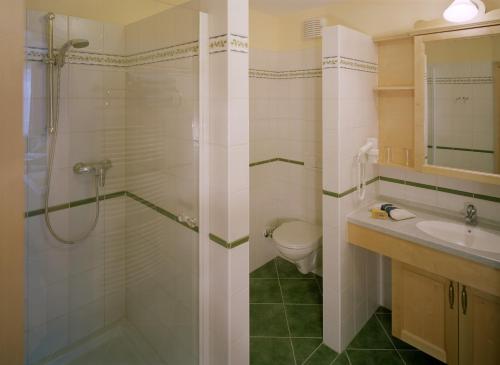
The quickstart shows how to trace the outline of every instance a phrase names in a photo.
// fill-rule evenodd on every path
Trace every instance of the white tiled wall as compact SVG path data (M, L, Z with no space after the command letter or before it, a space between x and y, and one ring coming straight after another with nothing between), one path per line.
M196 127L198 84L198 69L196 56L130 67L127 71L126 126L127 135L127 190L136 195L174 214L198 218L197 152L193 139ZM127 317L139 330L166 363L196 364L198 355L198 234L182 226L168 218L137 202L128 200L127 207L126 249L127 274L126 307ZM197 11L178 7L126 26L126 54L134 54L195 41L198 37ZM172 27L172 22L183 26L178 30Z
M323 159L324 164L323 189L335 193L343 193L357 185L355 157L359 148L364 144L367 137L377 137L376 101L372 90L377 84L377 73L352 68L346 63L356 59L356 63L374 64L378 61L376 48L370 37L342 26L326 27L323 38ZM347 217L349 213L374 199L376 195L376 183L368 186L365 201L360 201L356 192L337 198L323 194L323 261L329 263L323 267L324 292L324 342L339 352L343 350L375 310L379 302L378 294L379 288L378 268L379 258L374 254L349 244L346 237ZM367 165L367 179L377 176L376 167Z
M55 240L47 230L42 215L26 219L28 276L27 285L28 320L27 324L28 364L35 364L42 358L69 345L126 316L169 363L197 363L198 335L198 234L126 197L101 201L101 216L98 225L89 238L72 246L65 246ZM72 167L75 163L110 159L113 163L102 194L128 190L173 213L197 218L197 150L193 141L196 130L198 73L196 57L127 68L67 63L63 70L61 89L61 115L50 206L93 196L92 179L73 175ZM60 15L56 16L56 48L70 38L88 38L91 46L84 51L101 54L124 55L198 40L198 12L185 8L176 8L127 27ZM26 64L25 91L25 131L27 150L26 172L27 210L43 208L47 146L45 119L46 89L45 64L29 60ZM55 229L64 236L75 236L91 223L95 204L50 213ZM44 13L28 11L27 47L46 47ZM133 41L139 36L150 43Z
M125 283L124 246L125 198L121 197L101 202L101 217L96 228L88 238L76 245L66 246L56 241L47 230L43 216L36 216L26 219L27 269L27 361L31 364L124 316L124 293ZM122 191L125 186L125 121L124 117L125 71L120 68L67 64L61 75L61 109L50 205L65 203L94 196L93 180L89 177L77 176L72 172L72 166L77 162L95 161L107 158L112 160L113 166L108 175L106 185L101 194ZM43 208L44 201L47 158L46 109L46 67L42 62L26 61L25 77L24 131L26 140L26 211ZM57 14L55 32L56 48L72 37L89 38L93 51L124 54L123 44L114 42L123 31L121 27ZM92 223L96 205L92 204L52 213L51 220L56 231L64 237L76 237ZM46 48L45 13L28 10L26 46Z
M278 72L280 76L250 76L250 162L258 162L276 158L280 158L304 162L301 165L278 161L255 166L250 168L251 186L251 230L250 269L254 270L268 261L277 254L270 239L263 238L263 233L266 228L275 225L277 219L294 218L321 225L321 187L322 165L321 106L321 77L303 74L308 70L319 70L321 66L321 52L319 48L294 51L272 51L257 49L252 49L250 53L250 67L252 71L271 71ZM285 71L301 71L294 75L283 76Z

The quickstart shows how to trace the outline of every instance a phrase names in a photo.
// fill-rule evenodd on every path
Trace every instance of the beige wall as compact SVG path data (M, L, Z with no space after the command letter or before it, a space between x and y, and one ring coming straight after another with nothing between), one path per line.
M167 2L156 0L26 0L27 7L31 9L43 11L51 11L56 13L86 18L125 25L139 20L160 12L178 4L186 3L186 0L169 0Z
M24 0L5 0L0 2L0 43L4 52L0 58L0 109L2 113L1 122L2 131L0 135L0 165L2 169L0 181L0 256L0 364L19 365L23 364L24 320L24 253L23 229L24 193L23 186L24 150L22 132L22 95L24 24Z
M444 40L426 43L426 51L428 63L434 64L447 63L445 64L456 63L462 63L467 62L471 63L478 62L489 62L500 61L500 36L489 36L465 39Z
M431 20L440 18L443 11L452 0L382 0L372 1L352 0L333 4L329 6L276 16L268 15L255 10L250 11L250 33L251 47L256 48L282 50L289 50L313 47L319 47L321 44L320 40L304 40L302 35L303 20L315 17L325 17L328 25L343 25L369 35L376 36L405 32L413 29L414 23L419 20ZM499 0L486 1L489 10L500 6Z

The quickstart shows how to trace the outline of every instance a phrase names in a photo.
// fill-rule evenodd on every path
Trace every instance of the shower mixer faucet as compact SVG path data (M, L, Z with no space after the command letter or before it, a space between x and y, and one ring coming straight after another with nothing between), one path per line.
M96 176L99 180L99 185L104 188L107 170L109 170L112 166L111 161L106 159L98 162L87 163L79 162L74 165L73 170L75 174L84 175L92 175Z

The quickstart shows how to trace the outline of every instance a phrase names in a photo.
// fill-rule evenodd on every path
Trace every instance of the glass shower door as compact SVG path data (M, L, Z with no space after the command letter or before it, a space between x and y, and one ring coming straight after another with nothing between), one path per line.
M198 49L199 15L198 8L190 3L173 7L161 1L151 0L123 4L112 1L89 2L75 1L56 2L48 1L28 1L27 18L24 131L26 140L26 250L27 276L26 364L94 365L125 364L198 364L199 314L199 163L198 159L199 69ZM48 41L48 12L54 12L54 67L60 67L60 83L57 109L59 116L47 212L54 231L62 238L82 237L98 214L96 225L85 238L71 243L61 241L48 230L44 215L50 144L55 137L47 131L49 102ZM107 160L112 162L102 182L97 163ZM77 175L74 166L79 163L98 168L87 173ZM63 67L56 58L64 44L68 44ZM99 198L93 194L96 180L99 184Z

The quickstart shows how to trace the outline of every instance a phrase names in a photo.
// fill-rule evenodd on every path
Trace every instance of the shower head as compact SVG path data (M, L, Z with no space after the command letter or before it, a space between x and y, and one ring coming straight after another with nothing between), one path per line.
M72 39L68 41L60 48L60 49L57 56L57 63L60 67L64 66L65 62L65 56L69 49L71 48L75 48L79 49L81 48L85 48L89 46L89 41L85 39Z

